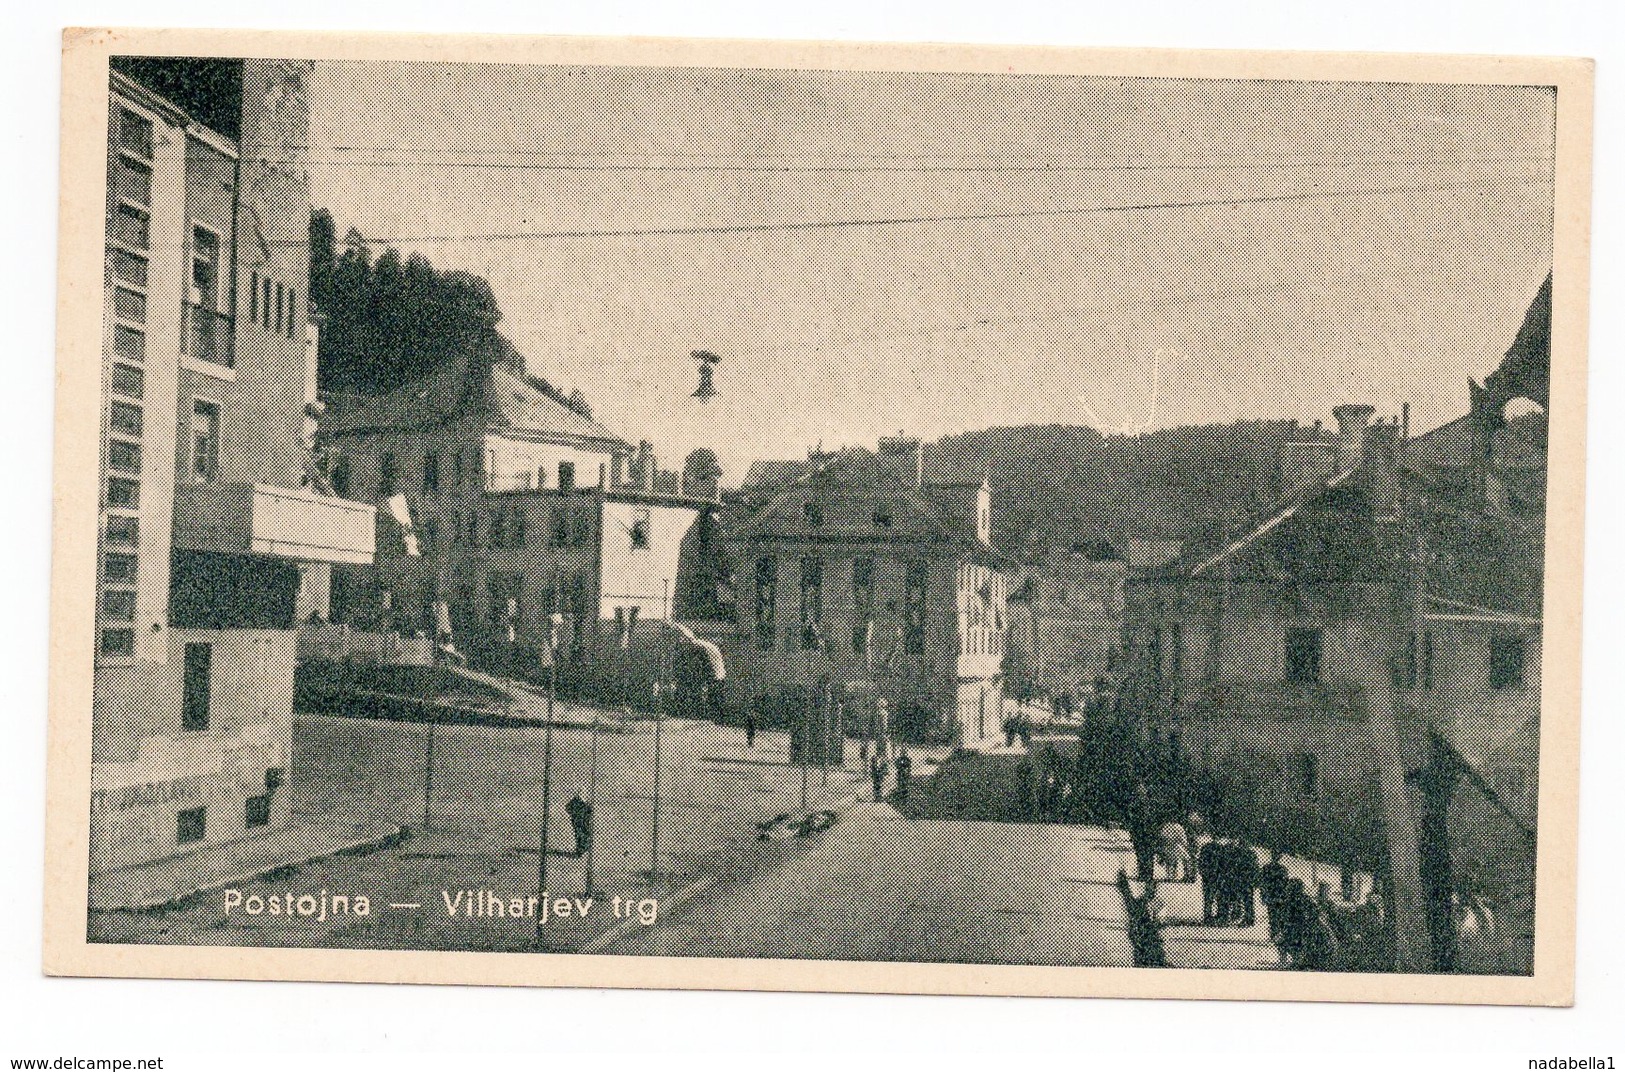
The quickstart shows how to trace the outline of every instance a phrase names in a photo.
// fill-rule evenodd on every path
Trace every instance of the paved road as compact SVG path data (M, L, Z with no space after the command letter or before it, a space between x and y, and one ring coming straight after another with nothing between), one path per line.
M542 728L437 725L431 750L425 724L300 715L296 722L292 789L297 813L333 820L389 820L412 827L412 838L391 848L359 855L326 858L233 887L245 898L321 897L323 893L369 897L371 914L296 916L228 910L224 891L154 913L99 913L91 923L96 940L193 944L492 950L524 949L536 936L534 919L450 914L443 897L466 891L465 901L487 890L502 898L528 897L537 891ZM576 949L610 927L609 898L663 898L703 875L745 876L802 846L758 841L756 823L783 813L800 813L801 771L787 763L787 735L765 731L748 750L737 728L674 721L661 738L660 878L648 879L653 799L653 738L646 724L637 733L603 733L598 741L596 890L602 891L591 917L549 921L545 932L550 949ZM587 796L593 735L585 729L560 729L553 734L550 894L581 894L586 860L564 855L574 844L564 805L575 792ZM850 796L862 776L854 769L809 774L808 807L823 808ZM423 827L425 767L433 760L431 823Z
M905 820L887 805L863 804L853 809L807 853L735 884L717 886L650 929L638 929L602 951L612 954L719 956L1062 965L1132 966L1123 902L1114 884L1119 867L1133 858L1122 835L1093 828L1057 825Z

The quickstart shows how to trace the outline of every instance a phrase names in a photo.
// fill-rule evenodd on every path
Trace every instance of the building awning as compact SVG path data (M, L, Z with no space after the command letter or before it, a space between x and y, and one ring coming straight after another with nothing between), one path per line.
M241 482L233 483L182 484L176 488L174 542L176 549L232 554L262 555L299 561L357 564L371 563L375 549L375 508L371 505L301 490Z

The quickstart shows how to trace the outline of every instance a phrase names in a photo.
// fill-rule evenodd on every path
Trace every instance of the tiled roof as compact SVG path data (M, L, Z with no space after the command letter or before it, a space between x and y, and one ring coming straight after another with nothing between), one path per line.
M519 375L501 366L483 366L486 374L471 382L466 365L452 363L431 375L365 402L351 411L334 417L325 430L339 437L379 431L410 431L449 423L477 411L485 414L487 427L555 441L594 441L631 449L626 442L610 430L552 398Z
M768 537L816 540L858 539L862 540L976 543L974 528L962 530L930 495L930 487L920 488L899 478L896 467L887 460L862 451L850 451L822 459L817 468L801 475L738 526L739 537L747 540ZM877 514L889 518L889 523L877 523Z

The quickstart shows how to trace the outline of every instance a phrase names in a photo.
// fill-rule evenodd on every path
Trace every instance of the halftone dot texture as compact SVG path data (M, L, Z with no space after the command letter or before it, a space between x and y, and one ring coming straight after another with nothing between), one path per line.
M839 765L799 767L790 725L763 725L747 743L742 711L657 722L575 693L559 701L551 745L548 892L597 898L586 918L461 912L487 890L523 900L539 882L545 702L537 687L504 693L440 681L424 706L350 698L297 715L282 798L297 820L402 823L413 836L369 853L323 859L244 885L261 894L369 893L369 917L227 916L210 897L145 914L109 913L91 923L104 940L390 948L522 950L1043 964L1380 970L1390 938L1359 911L1392 885L1381 773L1403 766L1412 812L1425 807L1430 777L1447 780L1457 970L1528 972L1539 682L1538 603L1545 415L1520 415L1478 444L1464 387L1498 367L1551 263L1554 94L1550 88L840 72L319 63L294 107L256 67L244 95L269 109L244 129L238 331L271 335L308 297L305 195L371 256L390 248L490 280L504 333L538 376L585 393L599 422L673 460L707 447L735 486L751 467L907 433L924 436L927 478L990 481L995 545L1012 575L1008 677L1036 698L982 756L911 744L914 780L903 798L892 766L876 802L863 740L849 739ZM1197 811L1217 833L1282 851L1288 875L1328 903L1208 918L1200 882L1170 881L1162 822ZM1432 453L1389 493L1345 484L1330 412L1351 401L1393 418L1403 402ZM264 480L298 486L302 342L261 343L272 372L244 376L224 434L279 421ZM97 709L115 740L181 717L133 686ZM1415 541L1414 636L1395 640L1396 559ZM1284 452L1300 444L1330 461L1313 496L1281 469ZM1381 727L1379 692L1419 716L1402 752ZM692 399L696 348L720 354L714 401ZM662 902L657 925L606 913L613 898ZM566 804L593 802L592 852L580 851ZM1162 852L1144 875L1135 851L1151 815ZM484 592L483 560L470 549L459 579ZM255 158L264 145L298 163L296 178ZM1513 470L1485 486L1474 449ZM731 586L742 608L752 583L739 556Z

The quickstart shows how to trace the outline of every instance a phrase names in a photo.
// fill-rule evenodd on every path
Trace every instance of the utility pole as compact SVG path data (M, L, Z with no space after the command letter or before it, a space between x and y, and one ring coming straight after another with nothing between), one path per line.
M424 781L424 824L426 831L431 824L432 816L431 802L432 798L433 755L435 722L428 712L427 701L420 701L419 706L420 715L424 719L426 727L424 765L425 774Z
M590 810L589 838L586 851L583 885L583 896L592 896L595 892L595 852L597 840L596 788L599 736L599 713L596 706L593 711L593 720L591 730L588 795L587 800Z
M661 768L661 740L666 700L666 656L670 642L671 623L668 619L669 611L669 579L662 578L661 621L665 634L657 664L656 698L657 702L653 740L654 777L651 824L651 851L650 882L654 884L659 874L659 858L658 851L660 814Z
M1419 586L1425 582L1425 569L1411 528L1408 506L1396 473L1407 445L1399 443L1393 458L1376 461L1394 466L1393 485L1385 490L1392 521L1389 531L1396 549L1392 557L1393 579L1388 598L1390 644L1388 666L1373 674L1365 695L1372 724L1378 734L1379 786L1387 842L1389 915L1394 925L1394 969L1401 972L1426 972L1436 959L1432 952L1435 938L1430 932L1416 817L1412 806L1410 769L1422 746L1415 717L1396 686L1401 675L1391 669L1405 667L1412 635L1420 639L1421 607Z
M551 788L550 775L556 682L557 646L556 629L559 617L556 612L550 616L546 640L547 667L548 671L545 710L541 830L539 849L538 880L538 902L545 902L548 894L548 883L551 801ZM543 915L538 913L536 931L537 946L541 947L544 930Z

